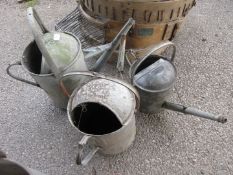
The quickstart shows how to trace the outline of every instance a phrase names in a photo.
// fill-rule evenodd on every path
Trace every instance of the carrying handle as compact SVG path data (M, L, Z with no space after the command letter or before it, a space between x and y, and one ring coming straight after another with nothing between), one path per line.
M77 160L76 158L76 163L79 165L84 165L84 166L88 164L88 162L92 159L95 154L99 149L99 147L97 147L93 148L83 159L83 152L84 148L88 141L91 137L92 136L85 135L81 140L79 143L78 148L79 150L78 151Z
M147 57L157 51L163 48L164 48L172 47L173 51L172 49L172 54L170 58L165 57L167 58L164 59L171 61L172 62L174 62L175 57L176 53L176 49L175 44L169 41L164 41L166 42L161 42L161 43L156 45L151 48L150 49L145 55L144 57ZM161 57L163 57L162 55Z
M22 66L21 62L20 61L16 61L18 62L9 65L6 70L7 74L11 77L19 81L32 85L38 87L40 87L39 84L38 84L34 82L32 82L28 80L26 80L17 76L12 73L11 73L10 69L15 66Z
M129 50L128 53L130 54L137 60L138 57L140 60L144 60L142 59L145 58L149 56L155 52L161 50L159 49L165 48L172 47L173 50L172 51L171 57L169 58L162 56L158 55L158 56L171 62L175 62L174 61L176 54L176 48L175 44L169 41L163 41L158 44L151 46L148 47L137 52L138 51ZM128 57L127 56L127 61L130 66L132 66L133 63L130 61Z

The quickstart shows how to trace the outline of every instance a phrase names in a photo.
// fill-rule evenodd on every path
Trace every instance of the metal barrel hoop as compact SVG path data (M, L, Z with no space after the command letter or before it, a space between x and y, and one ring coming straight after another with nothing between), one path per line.
M11 68L15 66L22 66L22 63L19 61L16 62L12 64L9 64L9 65L6 70L7 74L11 77L19 81L32 85L38 87L39 87L41 86L37 83L27 80L26 80L15 75L10 71Z

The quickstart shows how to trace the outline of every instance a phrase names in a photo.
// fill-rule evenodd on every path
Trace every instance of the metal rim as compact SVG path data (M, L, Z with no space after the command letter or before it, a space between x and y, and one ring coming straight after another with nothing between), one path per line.
M67 111L68 119L72 126L81 133L85 135L87 135L95 137L100 137L108 135L111 135L120 132L126 127L127 127L127 125L133 118L135 121L135 116L131 117L128 117L128 118L125 123L122 123L122 121L120 121L122 125L121 128L113 132L101 135L88 134L82 131L77 127L73 124L73 122L71 118L72 114L71 115L72 109L72 104L74 97L75 96L77 91L79 91L81 87L75 89L70 97L69 102L68 100ZM95 76L95 74L98 74L99 78L97 76L97 79L101 79L111 80L106 78L102 78L102 76L106 77L105 76L94 72L75 72L77 76L77 74L81 75L83 73L87 75L89 74L91 76ZM99 103L101 105L110 109L118 119L118 120L120 119L119 117L112 108L105 104ZM73 73L68 73L70 74L66 74L65 76L68 76ZM135 107L137 107L137 102L136 105ZM136 99L137 101L137 97L136 95ZM89 82L92 81L91 79ZM131 116L133 115L128 115ZM114 80L113 82L115 82ZM132 114L131 112L130 114Z
M143 59L138 62L136 60L136 62L132 64L132 68L135 64L137 64L135 68L131 74L131 83L139 89L144 91L154 93L159 92L163 92L168 90L173 87L174 84L176 80L176 78L174 80L171 85L166 88L159 90L149 90L144 88L140 86L136 83L135 84L133 78L134 76L136 71L140 64L148 58L149 57L144 57ZM177 70L173 63L169 61L174 69L175 73L175 75L177 75ZM169 60L164 59L167 61ZM162 56L161 58L163 59ZM176 77L178 76L174 76Z
M128 125L125 124L130 123L128 122L132 120L132 118L128 118L128 119L125 123L121 123L122 126L118 129L115 131L108 133L100 135L93 134L89 134L82 131L76 126L74 124L72 120L72 119L71 115L72 116L71 112L73 111L68 111L68 110L67 108L68 118L68 119L71 125L77 130L81 133L85 135L87 135L95 137L100 137L108 135L110 135L120 132ZM105 107L110 109L110 110L117 118L119 120L118 114L117 116L115 112L116 111L114 111L108 106L101 103L96 103L99 104ZM69 104L72 105L71 103L72 103L72 100L70 104L69 102L68 105L69 107ZM80 105L83 104L82 102ZM134 115L133 117L135 117Z
M28 70L26 65L25 64L23 60L24 60L26 54L25 54L30 48L33 44L37 45L35 40L34 40L30 42L25 49L23 53L23 56L21 60L21 64L23 65L24 70L32 75L37 76L43 77L50 76L55 76L55 74L54 73L46 74L37 74L32 72ZM69 32L62 32L69 35L75 38L75 39L78 43L79 44L78 49L79 49L71 63L63 69L62 70L60 73L60 74L64 73L67 69L71 67L79 57L78 57L82 51L82 45L80 41L76 36ZM39 49L39 48L37 49L41 52ZM41 55L43 56L42 52Z
M34 41L36 40L32 41L28 44L23 53L23 55L21 61L21 62L23 69L31 75L42 77L53 76L55 76L54 73L46 74L37 74L32 72L28 70L26 64L24 63L24 59L26 56L25 55L27 54L25 54L30 48L30 47L34 46L32 45L37 43ZM38 49L39 51L39 48Z
M93 77L104 79L112 81L122 85L129 89L129 90L135 94L137 103L135 104L137 104L136 109L139 109L140 103L140 96L136 89L131 85L121 80L108 76L106 76L106 75L95 72L87 71L89 72L85 71L82 71L84 72L71 72L66 74L62 76L62 78L61 77L59 81L60 85L62 83L62 79L66 77L68 76L77 75L84 75L88 76Z

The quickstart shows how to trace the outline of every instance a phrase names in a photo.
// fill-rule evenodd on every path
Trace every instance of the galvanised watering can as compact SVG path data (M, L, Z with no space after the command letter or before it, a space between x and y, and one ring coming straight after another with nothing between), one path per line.
M76 80L73 87L77 84L76 88L70 97L67 109L68 117L71 124L73 126L78 130L78 132L84 135L79 144L79 148L77 158L77 165L86 165L92 158L97 151L103 154L110 155L114 155L125 151L134 141L136 133L135 114L139 107L140 101L138 93L134 87L123 81L94 72L73 72L75 73L70 73L63 76L60 82L65 87L70 87L70 83L66 81L71 77ZM86 156L83 155L87 145L91 145L92 147ZM83 82L83 80L88 80L88 82ZM68 88L66 92L70 92Z
M57 76L62 76L62 73L68 73L67 71L77 70L78 71L86 71L88 70L87 66L85 62L83 53L81 49L81 44L79 40L75 37L67 33L55 32L51 32L46 29L43 24L36 12L32 7L27 9L27 16L30 28L35 39L37 45L43 56L42 66L41 69L45 66L50 68L51 72L53 72L57 78Z
M30 26L36 42L45 59L45 61L49 66L56 77L61 77L63 74L75 71L87 71L89 70L86 63L84 59L84 55L81 47L81 43L78 38L68 33L54 32L50 32L46 30L35 10L31 7L29 7L27 16ZM100 57L91 69L93 71L98 71L102 68L104 64L111 56L114 50L116 50L120 43L123 36L126 35L135 22L131 17L123 28L110 44L101 47L97 47L101 50L93 55L88 52L87 57L94 56L102 52L102 55Z
M128 21L119 33L112 42L107 44L82 50L81 45L79 39L67 33L53 32L49 32L45 27L34 9L30 7L27 14L28 19L35 41L31 42L26 48L23 54L21 61L17 61L16 63L9 65L7 69L7 73L13 78L18 80L35 86L40 87L44 90L53 101L56 106L66 109L68 101L68 97L60 86L59 81L62 76L67 73L77 71L100 71L104 64L109 59L120 44L123 37L127 34L130 29L134 24L134 19L129 19ZM36 82L32 82L23 79L13 74L10 70L12 66L16 66L21 64L25 70L29 73ZM85 59L91 58L100 55L100 56L96 63L88 69Z
M205 112L199 110L194 108L168 102L167 100L175 82L176 81L177 73L176 69L173 63L172 63L175 57L176 49L174 44L169 41L167 41L159 44L150 49L144 56L143 58L138 60L131 65L130 73L131 79L131 83L135 86L139 93L141 98L140 111L144 113L157 113L163 108L188 114L224 123L228 120L221 116L217 116L213 114ZM171 58L169 59L165 57L153 54L160 49L168 47L173 47L173 52Z
M17 80L40 88L44 90L53 102L55 106L64 109L66 109L68 100L68 96L64 95L62 90L59 85L59 80L55 77L53 73L47 73L41 74L42 59L42 55L35 41L33 41L28 45L24 51L22 56L21 61L17 61L17 62L8 66L7 71L8 75ZM22 68L36 81L34 82L30 81L22 78L21 79L19 75L15 75L11 70L13 68L17 66L22 66Z

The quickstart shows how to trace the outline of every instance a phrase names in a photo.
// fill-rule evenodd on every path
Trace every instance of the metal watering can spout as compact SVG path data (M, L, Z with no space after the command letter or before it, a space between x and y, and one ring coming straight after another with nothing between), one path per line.
M49 30L45 27L43 23L40 19L37 13L36 14L36 10L35 12L32 7L28 8L27 13L28 21L30 21L30 25L36 27L37 24L38 30L40 27L41 33L42 34L44 34L49 32ZM40 73L42 74L51 73L50 68L46 61L44 57L43 56L41 63L41 69ZM36 28L33 27L33 32L32 32L34 36L34 38L38 41L36 41L39 48L43 49L43 45L42 41L38 40L40 39L39 33L36 33ZM34 21L37 21L37 23L34 23ZM32 19L35 18L35 20Z
M208 119L222 123L226 123L227 122L227 118L221 116L217 116L213 114L206 112L204 112L200 110L190 107L188 107L178 104L176 104L168 102L164 102L164 104L162 106L163 108L174 111L181 112L181 113L193 115L198 117Z
M208 119L222 123L226 123L227 119L221 116L219 116L190 107L188 107L178 104L167 102L167 98L169 97L171 90L175 82L177 76L177 72L175 67L173 63L172 63L175 57L176 49L175 45L168 41L159 44L158 46L151 47L143 54L143 58L133 63L131 67L131 72L130 72L132 84L136 87L140 95L141 99L140 111L144 113L155 113L159 112L161 108L163 108L183 113L192 115L203 118ZM171 47L172 45L173 50L170 59L165 58L161 56L155 54L159 49Z
M51 57L46 48L42 39L43 35L47 33L49 33L49 31L44 25L37 13L32 7L29 7L27 10L27 18L35 40L37 45L39 49L43 54L43 55L46 59L46 62L43 57L43 59L42 62L41 68L43 69L43 64L45 64L47 68L47 63L48 61L49 66L54 68L51 70L56 69L55 65Z
M127 22L111 43L110 43L106 45L105 46L110 49L108 49L105 51L103 53L92 68L90 70L92 71L99 72L106 62L112 55L112 54L117 48L120 44L123 36L124 37L125 37L131 28L135 23L135 22L136 21L131 18L129 18L129 20Z

